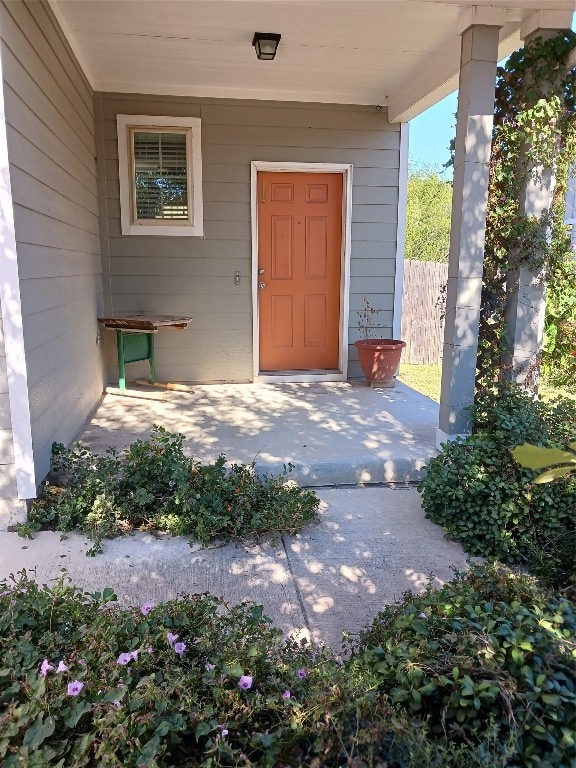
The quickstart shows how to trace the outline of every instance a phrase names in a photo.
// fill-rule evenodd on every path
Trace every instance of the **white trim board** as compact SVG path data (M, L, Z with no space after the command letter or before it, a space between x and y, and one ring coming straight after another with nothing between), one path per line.
M2 64L0 55L0 274L0 302L2 315L12 433L18 496L22 499L36 498L36 482L32 440L27 371L24 342L20 288L12 195L7 140Z
M403 294L405 248L407 203L408 163L409 141L409 123L402 123L400 127L400 154L399 177L399 192L397 222L396 245L395 280L393 314L393 338L401 339Z
M262 382L303 382L346 381L348 374L348 335L350 279L351 233L352 205L352 164L326 163L312 163L252 161L251 166L251 224L252 246L252 297L253 319L253 379ZM339 372L328 371L320 374L307 371L296 374L261 374L259 368L259 328L258 305L258 225L257 216L258 210L257 173L267 172L315 173L339 173L343 175L342 248L341 291L340 289L341 305L339 338Z

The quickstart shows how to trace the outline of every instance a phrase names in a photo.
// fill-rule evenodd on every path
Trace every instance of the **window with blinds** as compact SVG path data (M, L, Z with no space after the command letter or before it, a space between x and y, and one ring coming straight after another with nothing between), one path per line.
M201 157L200 118L130 115L117 115L121 229L123 235L188 236L203 236L202 170Z
M188 164L187 162L188 152L187 132L149 131L132 130L132 142L135 185L134 215L135 220L188 221L189 216Z

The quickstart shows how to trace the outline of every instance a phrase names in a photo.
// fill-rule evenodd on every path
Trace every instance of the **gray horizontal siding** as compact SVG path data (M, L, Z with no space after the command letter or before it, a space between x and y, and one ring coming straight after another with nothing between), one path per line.
M148 95L96 94L100 182L106 201L106 215L101 224L107 252L113 311L142 311L189 314L194 317L187 332L162 331L156 336L157 372L160 379L200 381L246 380L252 377L251 212L250 161L353 163L353 181L350 342L358 336L356 310L361 309L364 294L381 310L380 320L391 334L394 292L400 140L399 126L388 124L385 111L365 106L309 104L178 98ZM121 236L116 123L116 114L191 116L201 118L205 238ZM107 333L108 359L113 360L114 335ZM146 367L135 365L129 376L143 375ZM234 285L234 271L240 271L240 285ZM110 370L110 380L115 381L116 371Z
M102 393L103 379L100 349L96 346L97 314L102 305L102 295L93 95L47 3L4 2L0 3L7 129L17 247L36 477L40 480L48 470L52 441L70 442L79 429Z

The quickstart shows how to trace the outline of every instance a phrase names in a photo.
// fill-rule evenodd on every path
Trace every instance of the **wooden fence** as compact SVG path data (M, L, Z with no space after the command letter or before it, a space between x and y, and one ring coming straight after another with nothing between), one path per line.
M448 267L447 263L426 262L407 260L404 264L404 275L402 325L402 338L407 344L402 356L403 362L417 364L431 364L440 362L442 353L444 325L443 318Z

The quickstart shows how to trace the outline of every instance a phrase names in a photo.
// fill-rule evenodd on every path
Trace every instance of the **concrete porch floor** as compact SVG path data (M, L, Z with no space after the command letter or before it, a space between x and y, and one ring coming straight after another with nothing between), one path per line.
M131 393L150 399L108 393L76 438L99 453L109 446L124 447L136 439L146 437L153 423L184 434L188 453L200 461L213 461L222 452L230 462L256 462L257 472L279 473L288 461L295 466L291 477L302 485L314 486L416 481L421 475L422 466L435 454L435 434L438 421L438 404L398 381L395 389L372 389L362 382L331 383L231 384L193 386L191 393L130 386Z

